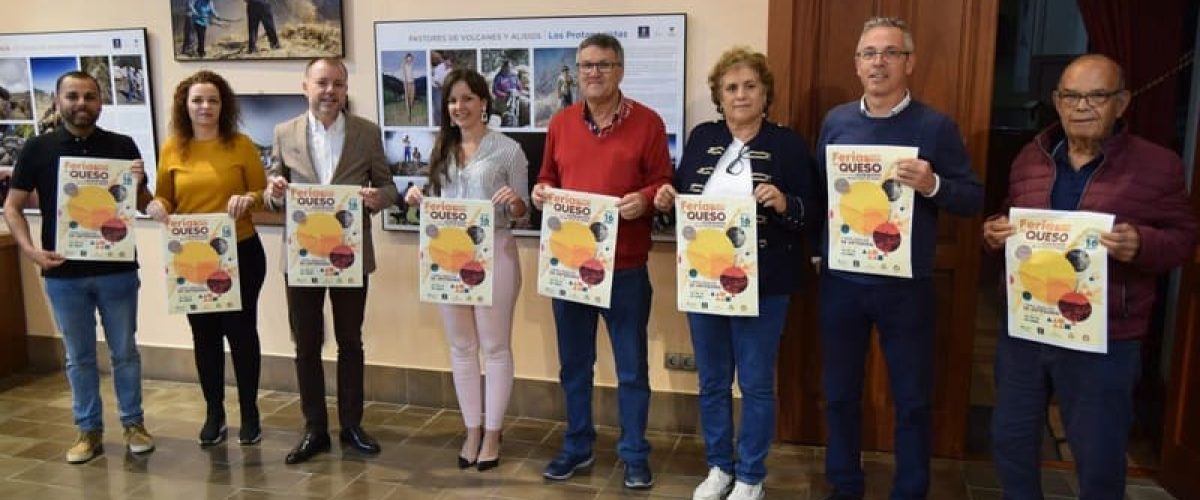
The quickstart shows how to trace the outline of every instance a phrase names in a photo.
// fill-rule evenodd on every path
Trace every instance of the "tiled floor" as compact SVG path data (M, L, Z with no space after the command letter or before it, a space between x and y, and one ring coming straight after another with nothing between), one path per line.
M106 422L105 455L85 465L66 465L62 456L76 434L71 419L69 389L62 374L20 375L0 380L0 498L43 499L264 499L321 498L354 499L602 499L632 497L687 498L706 472L702 444L694 435L651 434L656 485L649 492L631 492L622 488L620 467L612 449L618 430L601 428L595 469L564 482L545 482L539 472L561 443L562 423L514 418L506 424L501 467L488 472L460 471L454 464L461 437L461 420L455 411L371 402L366 409L364 426L381 441L384 452L374 458L335 450L299 466L285 466L283 458L301 434L299 403L296 394L264 391L259 397L266 437L260 445L247 447L227 443L204 451L194 441L204 414L204 404L195 384L147 381L144 388L146 423L158 442L156 452L136 457L125 452L114 410L110 378L103 378ZM777 444L769 456L768 498L801 500L824 497L821 448ZM989 463L935 460L931 499L1000 499L996 479ZM893 468L890 454L868 454L864 465L868 475L868 498L884 499ZM1047 499L1075 498L1074 480L1066 473L1048 471L1044 475ZM1172 498L1147 480L1132 480L1127 497L1131 500ZM231 391L226 399L231 406L236 399ZM229 414L230 423L239 421L236 413Z

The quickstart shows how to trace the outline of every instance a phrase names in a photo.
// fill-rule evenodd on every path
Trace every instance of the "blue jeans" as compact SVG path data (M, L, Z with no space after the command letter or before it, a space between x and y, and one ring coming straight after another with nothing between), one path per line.
M861 464L862 398L865 359L868 351L872 323L878 328L880 344L886 361L889 384L894 401L895 417L894 446L896 465L890 499L926 499L929 486L931 443L931 401L934 354L934 287L931 279L898 280L885 283L863 284L840 277L827 270L820 275L820 312L823 390L825 394L828 443L826 458L826 478L839 492L859 496L864 495L865 481Z
M774 389L779 346L790 296L785 295L760 296L758 317L734 317L689 313L688 318L700 383L700 409L707 464L735 476L738 480L751 485L761 483L767 474L764 462L772 442L775 428L776 399ZM731 388L735 373L742 395L742 419L737 441L737 460L735 469L733 439L733 404Z
M1133 418L1133 390L1140 373L1141 341L1110 341L1108 354L1081 352L1009 337L1003 330L998 339L995 366L996 402L992 419L993 458L1004 490L1004 498L1009 500L1042 499L1040 468L1041 439L1046 423L1047 404L1052 391L1059 403L1068 442L1075 460L1081 500L1122 499L1125 491L1126 447Z
M66 354L66 373L72 389L74 420L81 431L103 430L102 408L96 353L96 311L99 310L111 359L114 386L119 408L120 420L124 426L143 422L140 357L135 340L138 290L140 283L136 270L118 273L76 278L45 278L46 288L56 320L61 331Z
M564 392L567 415L567 427L564 438L564 452L578 458L590 456L596 436L592 412L593 374L596 357L596 332L598 315L604 317L612 346L618 381L618 406L621 434L617 448L618 455L626 464L646 466L651 445L645 438L649 410L650 392L648 377L648 345L647 326L652 292L647 269L643 266L638 268L618 270L613 274L612 298L609 309L555 299L551 301L556 324L560 369L559 376Z

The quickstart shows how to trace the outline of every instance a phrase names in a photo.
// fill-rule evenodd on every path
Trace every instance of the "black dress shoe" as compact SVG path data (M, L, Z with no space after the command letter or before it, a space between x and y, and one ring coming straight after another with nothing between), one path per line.
M286 457L285 462L288 464L298 464L307 461L319 453L330 451L331 443L328 433L307 431L299 443Z
M341 429L340 439L343 444L349 445L360 452L368 454L380 454L381 448L377 441L368 434L359 426L354 426Z

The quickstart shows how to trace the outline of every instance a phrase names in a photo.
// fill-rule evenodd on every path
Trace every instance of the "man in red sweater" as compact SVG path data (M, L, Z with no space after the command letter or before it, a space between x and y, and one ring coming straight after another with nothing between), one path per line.
M992 419L993 455L1006 499L1042 499L1039 450L1050 392L1056 394L1076 468L1081 500L1122 499L1125 493L1127 435L1133 421L1133 389L1140 373L1141 341L1149 332L1158 278L1191 257L1196 240L1197 225L1186 191L1182 162L1175 153L1129 133L1118 120L1131 100L1118 64L1103 55L1083 55L1066 67L1053 96L1061 121L1037 136L1014 160L1009 180L1007 205L1013 207L1101 212L1116 215L1112 231L1100 235L1100 243L1108 250L1108 349L1106 353L1082 352L1000 335L995 360L996 403ZM1001 249L1016 230L1003 213L990 216L982 228L986 246L993 251Z
M645 263L650 247L651 217L650 202L659 187L670 182L672 173L664 123L654 111L624 96L618 87L623 77L624 52L618 39L606 34L594 34L581 42L577 56L580 90L585 99L561 111L550 121L541 172L531 194L534 205L541 209L547 186L619 197L618 209L620 213L611 306L607 309L556 299L552 301L556 324L561 383L565 394L568 424L561 453L544 468L544 477L562 481L595 462L592 447L596 438L591 409L598 315L604 317L610 336L618 379L619 419L622 429L617 451L625 465L624 483L627 488L646 489L654 484L648 462L650 446L645 437L650 397L647 357L647 327L652 292Z

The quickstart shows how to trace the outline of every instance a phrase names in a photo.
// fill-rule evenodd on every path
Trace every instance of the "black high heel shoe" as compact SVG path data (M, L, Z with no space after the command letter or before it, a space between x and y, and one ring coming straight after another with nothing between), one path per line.
M469 460L465 458L460 455L457 456L457 465L459 469L465 469L473 467L477 464L478 452L479 451L477 448L476 460ZM480 443L480 447L482 447L482 431L481 429Z
M476 467L479 472L483 472L497 467L500 462L501 455L499 451L494 459L486 460L478 460ZM502 433L498 438L498 444L502 444ZM481 440L481 448L482 446L482 438Z

